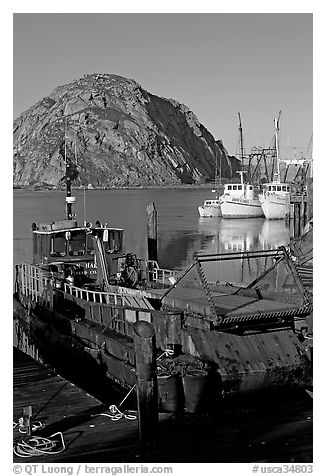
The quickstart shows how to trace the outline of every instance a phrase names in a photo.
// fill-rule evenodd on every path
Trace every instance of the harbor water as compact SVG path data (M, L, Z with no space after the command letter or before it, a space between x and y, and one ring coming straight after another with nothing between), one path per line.
M199 218L198 207L213 194L210 188L181 188L174 189L80 190L72 191L77 199L74 211L79 222L88 221L94 224L96 220L124 229L125 250L136 253L137 257L142 258L146 257L146 206L153 202L156 206L158 217L158 253L160 266L164 268L183 270L192 263L194 252L217 253L236 251L247 251L276 248L290 242L290 230L283 220L247 219ZM34 222L38 224L63 219L65 215L65 193L60 191L34 191L15 190L13 204L14 229L13 260L15 265L22 261L29 263L32 259L32 239L31 224ZM227 279L233 282L242 281L243 266L239 263L233 266Z

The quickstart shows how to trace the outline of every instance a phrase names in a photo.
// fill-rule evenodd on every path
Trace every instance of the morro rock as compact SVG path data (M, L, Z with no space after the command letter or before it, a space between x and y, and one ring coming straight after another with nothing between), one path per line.
M55 89L52 94L43 99L23 113L14 122L14 186L45 186L60 187L65 174L65 156L72 164L74 185L90 185L97 187L168 185L187 183L203 183L214 179L216 163L222 163L222 175L229 178L237 169L240 163L233 157L229 157L221 141L216 141L188 107L171 99L164 99L146 92L136 81L111 74L92 74Z

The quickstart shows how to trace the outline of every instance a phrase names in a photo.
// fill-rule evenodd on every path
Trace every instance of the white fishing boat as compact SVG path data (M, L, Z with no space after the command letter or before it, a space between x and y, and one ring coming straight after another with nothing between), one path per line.
M220 199L222 218L255 218L264 216L259 199L255 194L254 185L250 183L245 183L243 177L246 172L243 168L244 155L243 134L240 113L238 113L239 119L240 147L242 170L238 171L241 179L240 183L229 183L224 186L224 192Z
M218 197L214 199L205 200L203 205L198 207L198 209L200 217L205 217L203 218L210 217L218 217L222 216L220 202Z
M275 181L275 182L264 184L263 190L259 197L259 198L264 215L267 219L284 219L289 212L290 208L290 188L289 184L279 182Z
M206 218L213 217L218 217L222 216L219 198L217 194L217 155L215 152L215 188L211 192L216 194L214 199L209 199L205 200L203 205L199 206L198 209L200 217ZM219 177L221 183L221 156L220 154Z
M291 190L289 184L280 181L280 168L279 145L279 124L281 112L280 111L278 118L274 118L275 130L275 139L276 161L276 169L275 180L272 182L264 184L263 190L259 197L259 198L264 215L267 219L285 219L286 215L290 213L290 194Z
M220 199L222 218L256 218L264 216L259 199L255 197L254 185L249 183L244 183L243 175L247 172L243 171L239 171L241 179L241 183L233 183L225 184L224 188L224 192Z

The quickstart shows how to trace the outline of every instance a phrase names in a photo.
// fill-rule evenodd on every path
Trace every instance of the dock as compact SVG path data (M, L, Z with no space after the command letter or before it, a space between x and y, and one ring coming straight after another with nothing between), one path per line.
M304 389L282 391L269 390L266 394L259 394L221 402L211 415L175 414L159 413L159 436L157 446L150 462L186 463L191 462L229 463L246 462L312 462L313 455L312 442L312 398ZM94 462L99 463L135 463L144 462L139 455L138 419L130 420L124 418L114 421L100 413L108 413L108 405L104 405L98 400L81 389L56 374L50 369L18 350L14 347L13 416L14 422L18 422L24 407L31 405L33 413L32 420L44 422L45 427L32 433L38 436L47 437L62 431L65 447L61 453L24 458L14 455L13 459L15 463L29 462L42 463ZM15 445L23 436L15 427L13 437Z

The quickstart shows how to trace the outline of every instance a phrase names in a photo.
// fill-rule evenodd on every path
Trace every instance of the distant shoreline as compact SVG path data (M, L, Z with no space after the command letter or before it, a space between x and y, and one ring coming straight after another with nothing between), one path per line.
M81 190L81 191L85 190L89 192L102 190L102 191L125 190L143 190L150 189L148 190L157 189L199 189L222 188L224 184L215 186L215 183L209 183L205 184L182 184L164 185L160 185L132 186L110 187L97 187L90 188L84 187L72 187L72 190L77 191ZM43 192L65 192L65 188L55 188L38 186L34 187L30 186L20 187L13 186L14 191L22 190L20 191Z

